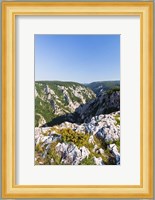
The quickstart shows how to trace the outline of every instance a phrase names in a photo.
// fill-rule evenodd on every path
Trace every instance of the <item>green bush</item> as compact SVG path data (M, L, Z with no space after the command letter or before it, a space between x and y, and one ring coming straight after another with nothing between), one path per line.
M59 130L59 134L63 135L62 136L62 141L68 143L72 142L78 147L87 146L88 144L89 135L87 134L82 133L73 131L73 130L69 128L64 128L66 129L61 129Z

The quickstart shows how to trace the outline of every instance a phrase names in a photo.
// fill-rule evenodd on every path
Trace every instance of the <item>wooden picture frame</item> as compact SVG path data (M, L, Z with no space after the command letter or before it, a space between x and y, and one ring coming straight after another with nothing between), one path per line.
M99 2L82 2L59 2L55 3L49 2L2 2L2 197L5 198L152 198L153 196L153 2ZM15 68L15 59L16 55L15 50L15 21L17 15L31 15L35 16L50 15L93 15L140 16L140 95L141 99L140 106L140 175L140 185L58 185L16 185L15 174L16 169L15 160L16 155L15 152L16 125L15 117L16 113L15 102L16 85Z

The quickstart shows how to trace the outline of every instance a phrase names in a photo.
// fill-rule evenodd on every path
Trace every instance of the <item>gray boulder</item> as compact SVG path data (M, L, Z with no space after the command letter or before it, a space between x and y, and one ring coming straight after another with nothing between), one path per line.
M120 153L119 153L116 145L115 144L112 144L108 145L109 150L111 151L113 156L114 156L116 160L116 164L119 165L120 163Z
M71 143L67 144L69 143L58 143L55 148L56 152L61 158L61 164L70 165L78 165L83 159L88 158L89 154L90 154L89 150L85 147L84 146L78 149L78 148L75 144Z
M97 165L104 165L104 163L101 157L97 158L94 156L94 163Z

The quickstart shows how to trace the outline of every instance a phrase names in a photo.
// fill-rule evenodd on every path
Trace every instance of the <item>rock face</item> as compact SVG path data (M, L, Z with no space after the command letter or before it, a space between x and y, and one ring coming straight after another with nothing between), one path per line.
M63 143L58 143L56 146L55 151L56 149L56 154L58 154L61 158L61 164L70 165L78 165L83 159L88 158L90 153L88 149L85 147L84 146L79 148L78 150L78 148L75 144L71 143L67 144Z
M103 161L101 157L98 158L94 157L94 161L96 165L104 165Z
M112 92L107 92L100 95L94 99L90 101L86 104L84 104L77 108L75 112L77 113L75 114L79 116L77 117L82 121L88 122L93 116L97 116L101 114L107 114L120 110L120 93L119 91L116 91Z
M35 109L36 113L35 122L35 126L38 127L39 125L42 126L42 123L39 124L40 116L42 116L45 120L47 122L51 121L54 118L65 114L74 112L76 108L77 108L82 104L84 104L95 97L96 96L94 92L90 89L85 86L78 83L70 82L50 81L37 81L35 84Z
M120 164L120 153L119 153L116 145L114 144L110 144L108 147L110 151L111 151L115 158L117 166L118 165Z
M63 115L54 119L46 124L48 126L52 126L56 124L60 124L67 121L68 122L81 124L82 123L89 123L93 118L93 117L97 118L102 114L109 114L120 110L120 92L118 91L108 91L110 92L106 92L91 100L84 104L81 104L77 109L76 107L75 112ZM109 121L109 119L106 120ZM100 117L102 117L101 115ZM89 130L89 127L88 128Z
M47 128L35 128L35 139L36 145L40 143L42 143L42 146L44 146L53 142L61 141L61 135L56 133L55 131L49 131L49 127Z

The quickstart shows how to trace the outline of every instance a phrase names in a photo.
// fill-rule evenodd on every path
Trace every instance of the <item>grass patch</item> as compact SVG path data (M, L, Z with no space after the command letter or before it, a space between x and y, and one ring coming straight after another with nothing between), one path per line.
M45 159L44 160L44 164L51 165L51 159L55 160L54 161L52 165L60 165L61 161L61 155L58 155L55 150L55 148L58 143L59 142L55 142L51 143L51 145L48 151Z
M39 153L43 153L43 148L42 148L40 143L36 145L35 148L35 152Z
M88 159L87 157L81 161L80 165L94 165L95 164L94 159L92 155L89 155Z
M116 125L120 125L120 115L118 115L114 116L114 117L116 121Z
M119 152L120 152L120 140L118 140L114 142L116 145Z

